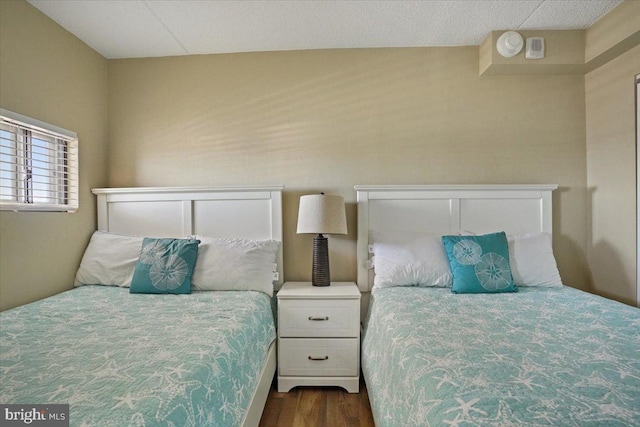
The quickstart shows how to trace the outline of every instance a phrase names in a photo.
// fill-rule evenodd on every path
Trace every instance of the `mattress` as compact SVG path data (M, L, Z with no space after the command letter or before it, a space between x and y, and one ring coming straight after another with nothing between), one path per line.
M373 290L362 343L362 366L377 426L529 426L640 426L640 310L570 288L521 288L518 293L490 294L452 294L450 289L434 288L395 288Z
M263 293L250 291L196 292L189 295L153 295L129 294L128 289L99 286L84 286L37 302L0 313L0 402L5 403L64 403L70 405L71 426L236 426L240 424L250 403L264 366L268 348L276 337L270 298Z

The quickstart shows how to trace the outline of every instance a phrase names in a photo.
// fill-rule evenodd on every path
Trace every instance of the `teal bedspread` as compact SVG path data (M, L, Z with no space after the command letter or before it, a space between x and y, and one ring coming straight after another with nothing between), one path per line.
M374 290L363 337L362 366L377 426L640 426L640 309L628 306L566 287L553 289L521 288L518 293L457 295L443 288L390 288Z
M69 403L71 426L237 426L242 422L265 362L268 348L275 338L275 330L269 297L263 293L247 291L197 292L190 295L153 295L129 294L128 289L113 287L85 286L30 304L0 313L0 403Z

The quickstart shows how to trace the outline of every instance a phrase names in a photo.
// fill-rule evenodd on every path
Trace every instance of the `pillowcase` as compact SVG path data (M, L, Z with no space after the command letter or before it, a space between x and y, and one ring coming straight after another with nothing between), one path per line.
M509 260L509 250L507 238L504 232L495 233L477 236L443 236L442 241L445 247L453 277L452 292L457 293L483 293L516 292L517 288L513 281Z
M74 286L91 285L101 285L125 287L129 287L140 252L143 241L143 237L121 235L99 231L95 231L92 236L86 249L75 277Z
M130 293L148 293L161 294L165 293L180 294L186 294L191 293L191 278L197 258L199 241L195 240L165 238L167 239L144 238L138 261L135 268L130 288Z
M280 243L275 240L253 240L234 238L223 238L199 237L201 241L197 261L192 279L192 284L196 290L251 290L263 292L271 296L273 295L274 266Z
M439 236L432 235L425 233L384 233L373 233L373 264L375 273L374 280L374 288L381 288L397 286L443 287L451 287L452 277L445 251Z
M517 286L556 287L561 287L563 286L552 249L551 237L549 233L539 232L520 235L508 236L510 263L512 273L514 281Z

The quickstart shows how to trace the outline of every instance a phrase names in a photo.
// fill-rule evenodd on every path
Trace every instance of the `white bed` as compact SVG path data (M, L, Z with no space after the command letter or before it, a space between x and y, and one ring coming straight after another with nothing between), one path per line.
M219 425L218 417L225 425L258 426L275 372L276 364L275 337L271 300L268 292L244 291L198 291L188 295L168 295L130 294L129 289L117 286L100 286L96 284L77 288L50 298L3 312L0 340L2 348L2 403L71 403L71 425L122 425L123 420L136 425L159 423L166 425L173 416L186 425ZM257 186L252 187L126 188L93 189L98 205L98 230L113 235L184 239L191 235L259 241L282 241L282 186ZM248 353L258 352L258 345L251 347L252 331L239 330L241 323L252 327L251 313L259 308L264 314L256 325L268 332L260 345L265 351L264 359L251 360L251 380L227 378L223 381L211 380L211 376L224 364L230 366ZM53 333L63 334L60 343L69 335L76 335L67 348L56 346L49 353L31 352L20 338L41 340ZM140 346L153 354L147 360L168 360L174 362L163 371L162 364L147 366L146 359L132 351L124 355L104 342L112 339L131 347ZM282 247L281 243L268 266L267 276L276 289L282 282ZM227 333L212 326L225 323L236 337L229 340L232 345L248 345L247 349L233 348L219 335L224 347L216 347L216 334ZM222 396L222 407L212 409L210 400L198 400L195 396ZM40 374L32 377L39 369L57 363L59 367ZM180 332L181 323L171 322L173 317L194 330ZM236 408L229 406L232 400L244 403ZM146 312L158 314L157 322L148 316ZM139 378L133 371L151 372ZM238 366L229 368L231 372L242 372ZM209 351L225 352L220 358ZM30 378L31 383L18 380L24 377ZM156 343L146 344L151 336ZM216 390L209 388L215 384L221 388ZM79 370L76 363L87 366ZM183 348L181 342L192 346Z
M362 291L372 291L363 335L361 364L377 426L501 425L572 426L599 425L640 425L640 340L640 310L565 286L561 282L551 249L553 185L502 185L494 186L358 186L358 285ZM455 268L465 263L445 242L472 242L495 239L482 235L504 230L503 250L507 250L514 283L519 274L518 289L491 293L473 287L452 289L465 281ZM389 274L389 261L396 269ZM483 251L471 255L484 258ZM421 258L406 255L421 253Z

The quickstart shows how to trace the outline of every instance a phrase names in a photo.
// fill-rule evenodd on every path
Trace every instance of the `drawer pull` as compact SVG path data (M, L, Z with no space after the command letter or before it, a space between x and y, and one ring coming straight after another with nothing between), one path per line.
M328 321L329 319L329 317L328 316L322 317L316 317L310 316L308 319L308 320L313 321Z
M321 361L328 360L329 357L328 356L320 357L316 357L308 356L309 361L310 360L317 361Z

